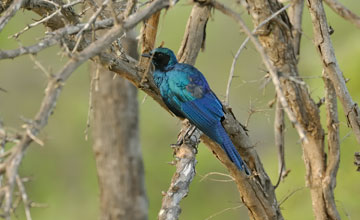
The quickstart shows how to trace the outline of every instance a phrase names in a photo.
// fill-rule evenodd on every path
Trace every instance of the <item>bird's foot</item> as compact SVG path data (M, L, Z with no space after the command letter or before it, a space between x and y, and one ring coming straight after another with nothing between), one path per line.
M181 146L181 144L180 144L174 143L176 144L171 144L170 147L174 149L175 149Z
M170 147L174 149L180 147L184 142L183 138L179 138L177 142L174 144L169 145L172 146Z

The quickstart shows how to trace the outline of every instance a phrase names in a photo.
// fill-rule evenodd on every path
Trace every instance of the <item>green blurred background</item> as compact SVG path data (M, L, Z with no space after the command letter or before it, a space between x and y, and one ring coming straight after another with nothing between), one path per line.
M33 180L25 185L32 201L48 204L46 208L32 208L33 219L98 219L98 196L97 179L91 138L86 142L84 133L87 118L89 86L90 79L87 64L83 64L67 82L57 104L54 115L50 117L48 126L40 133L40 138L46 142L44 147L34 144L29 148L20 170L22 176L30 176ZM265 71L258 54L250 43L240 56L235 73L238 77L233 80L230 103L238 120L244 124L249 115L249 108L261 110L250 118L248 127L250 136L273 183L277 181L277 153L273 141L273 120L274 110L268 108L267 104L274 96L273 86L269 84L264 90L262 87ZM179 120L171 116L150 98L144 99L144 93L140 92L138 99L140 103L140 118L141 140L145 167L146 185L149 202L149 219L156 219L162 197L161 192L167 189L174 170L168 163L173 159L170 144L175 142L180 126ZM197 174L191 185L189 195L181 202L182 210L181 219L218 219L248 219L246 208L242 206L235 184L231 182L220 182L209 179L201 180L203 176L210 172L227 172L204 145L199 145ZM39 107L47 81L46 77L34 64L28 55L16 59L0 61L0 87L8 91L0 93L0 117L8 129L18 129L23 123L20 117L33 118ZM199 55L196 65L205 75L220 99L224 98L228 76L233 57L245 37L233 21L216 10L207 24L206 50ZM287 124L286 137L286 156L287 168L292 170L289 175L276 191L278 200L281 201L291 193L297 191L280 206L286 219L313 219L309 190L304 187L305 172L301 149L297 135L291 125ZM335 195L339 212L343 218L360 219L359 192L360 173L356 172L353 163L353 154L360 149L340 109L341 131L341 161ZM329 23L335 31L332 38L338 60L346 78L350 79L347 85L355 101L360 103L360 30L327 9ZM299 69L301 75L310 87L312 97L317 101L324 96L321 74L321 63L312 42L312 28L308 11L304 9L304 22ZM175 7L162 14L159 27L158 44L162 41L175 51L179 48L183 33L192 5L185 2L179 2ZM0 49L4 50L17 48L18 42L7 38L40 17L31 12L19 11L0 34ZM55 46L37 54L36 58L52 73L56 73L68 59L59 55L59 48ZM31 45L43 35L45 29L40 26L27 32L20 37L20 42L24 45ZM355 1L341 1L355 12L360 12L360 5ZM24 219L23 208L19 207L16 211L17 219ZM246 11L238 7L247 22L252 27ZM320 107L323 125L325 121L324 107ZM215 217L215 213L228 209ZM232 3L228 2L230 6L237 7Z

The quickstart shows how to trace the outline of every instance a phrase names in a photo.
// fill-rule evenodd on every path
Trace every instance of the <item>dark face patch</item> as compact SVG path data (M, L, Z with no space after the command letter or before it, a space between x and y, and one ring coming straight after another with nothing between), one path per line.
M159 52L155 52L155 55L154 53L152 61L156 68L156 69L165 70L165 69L169 62L170 58L170 56L164 53Z

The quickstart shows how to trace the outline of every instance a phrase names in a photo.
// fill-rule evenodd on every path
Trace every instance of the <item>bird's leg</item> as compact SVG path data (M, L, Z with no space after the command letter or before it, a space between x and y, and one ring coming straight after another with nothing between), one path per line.
M196 129L196 126L195 126L191 124L190 125L187 129L183 137L183 142L186 142L186 139L190 138L192 136Z
M174 144L169 145L173 148L175 148L180 147L183 143L183 139L182 138L178 139L178 141Z
M186 139L188 136L189 131L191 130L193 126L191 124L191 126L186 128L185 132L180 132L178 139L176 143L171 145L172 148L173 146L173 148L181 146L182 144L186 142Z
M195 154L197 154L198 150L197 148L198 146L199 141L197 137L196 136L196 135L193 136L193 135L197 128L195 125L191 124L190 124L189 128L186 131L184 136L183 137L183 142L191 144L192 141L194 141L190 139L193 137L194 137L195 138L195 142L196 144L194 148L195 150Z
M200 132L195 125L191 124L188 120L185 120L184 119L182 128L178 136L178 139L176 144L172 144L171 147L175 149L180 147L183 143L184 144L191 146L194 146L194 152L196 155L198 151L197 146L198 148L199 139L198 135L195 134L196 131ZM195 146L194 144L195 142Z

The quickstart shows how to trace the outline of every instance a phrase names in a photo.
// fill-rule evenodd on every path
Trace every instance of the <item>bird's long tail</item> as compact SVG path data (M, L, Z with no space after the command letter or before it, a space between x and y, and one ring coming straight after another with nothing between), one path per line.
M226 153L227 155L233 163L237 166L239 170L244 170L247 175L250 175L251 172L245 163L242 159L240 155L236 149L228 135L222 125L220 121L216 126L217 135L220 137L220 141L217 137L219 143Z

